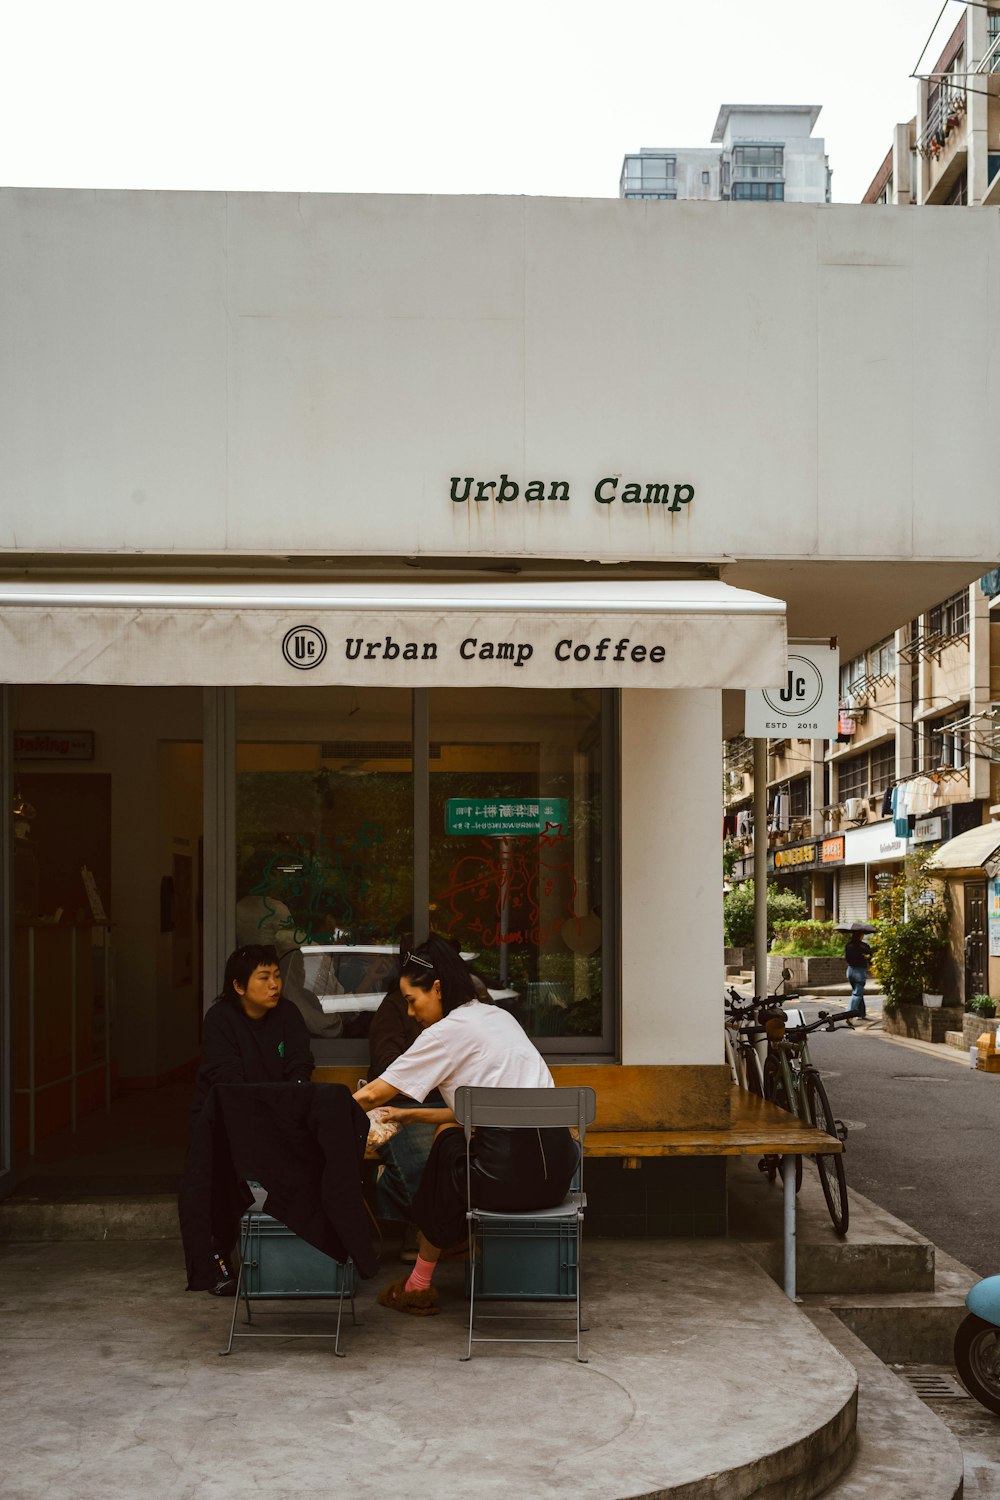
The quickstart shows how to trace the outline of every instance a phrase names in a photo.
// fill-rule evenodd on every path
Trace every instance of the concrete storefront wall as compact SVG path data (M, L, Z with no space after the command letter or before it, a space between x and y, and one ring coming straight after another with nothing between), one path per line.
M621 700L622 1063L716 1065L722 1061L721 1016L722 879L716 830L721 824L721 694L712 690L649 693L626 689Z
M988 357L1000 334L1000 303L990 295L989 266L1000 256L1000 221L994 213L815 205L640 204L609 200L84 192L9 189L0 194L0 290L7 336L0 374L0 444L4 453L0 549L539 556L658 559L983 559L1000 555L990 422L1000 377ZM505 473L521 494L507 503L451 500L451 478L498 482ZM620 500L627 482L692 486L679 508ZM934 422L927 422L926 377L945 345L964 351L934 396ZM529 480L568 482L570 500L524 501ZM922 293L946 279L968 289L957 303ZM617 476L619 499L599 505L594 486ZM963 453L962 504L954 504L953 452Z

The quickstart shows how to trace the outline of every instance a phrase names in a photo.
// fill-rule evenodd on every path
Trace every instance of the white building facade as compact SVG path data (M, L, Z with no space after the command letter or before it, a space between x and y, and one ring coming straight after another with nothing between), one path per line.
M727 208L689 203L668 216L605 201L29 191L0 194L4 342L0 538L8 884L3 1003L7 1032L56 1054L70 1015L30 1005L31 977L80 967L74 1036L98 1082L147 1089L190 1068L224 957L254 908L254 931L280 938L327 1077L353 1078L364 1065L366 1010L393 944L433 922L472 952L556 1064L635 1101L635 1125L724 1125L730 1098L721 1040L721 737L741 722L742 689L782 680L787 639L840 635L845 657L979 575L1000 549L991 430L1000 312L988 295L1000 227L983 217L957 246L935 217L874 220L867 209L790 204L781 215L744 203L738 231ZM923 418L914 383L941 343L934 321L913 324L913 298L958 254L971 297L948 313L948 336L972 350L943 393L965 461L961 493ZM41 1097L18 1047L4 1051L5 1177L14 1176L13 1103L19 1111L18 1150L59 1118L60 1084ZM316 955L356 966L335 980L311 967ZM111 949L111 979L93 980L93 957Z

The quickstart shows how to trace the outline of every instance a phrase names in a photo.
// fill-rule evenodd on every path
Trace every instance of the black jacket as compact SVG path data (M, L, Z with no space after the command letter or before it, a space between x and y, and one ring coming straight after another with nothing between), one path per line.
M241 1163L252 1163L252 1175L267 1191L266 1212L322 1252L343 1263L351 1255L362 1277L372 1276L378 1266L362 1192L362 1171L369 1121L343 1084L306 1084L292 1088L284 1084L218 1085L209 1092L197 1117L181 1185L179 1211L190 1290L209 1290L218 1279L212 1252L229 1253L238 1233L239 1218L253 1202Z
M200 1112L211 1088L216 1084L308 1082L314 1067L308 1034L302 1015L292 1002L281 997L274 1009L258 1020L251 1020L240 1007L221 999L209 1009L204 1019L202 1060L199 1069L191 1111L193 1118Z

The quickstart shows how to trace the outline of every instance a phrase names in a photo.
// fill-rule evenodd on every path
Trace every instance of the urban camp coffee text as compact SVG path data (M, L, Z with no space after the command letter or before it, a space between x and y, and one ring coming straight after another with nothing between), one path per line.
M574 641L571 637L558 641L552 652L558 662L625 662L661 664L665 659L666 649L661 645L647 646L624 637L614 641L608 636L596 642ZM348 660L382 660L421 661L438 660L438 644L432 641L399 643L389 634L383 639L345 638L345 655ZM493 641L467 636L456 648L463 661L505 661L517 668L523 667L536 654L533 644L527 641Z
M523 489L504 472L496 479L478 480L473 476L452 476L450 498L455 505L470 502L474 504L486 503L509 504L521 499L526 502L568 502L570 498L570 485L568 480L530 480ZM594 487L593 498L598 504L609 505L619 501L623 504L658 505L670 512L677 512L692 501L695 493L694 486L687 482L660 481L655 483L623 482L621 476L612 475L601 478Z

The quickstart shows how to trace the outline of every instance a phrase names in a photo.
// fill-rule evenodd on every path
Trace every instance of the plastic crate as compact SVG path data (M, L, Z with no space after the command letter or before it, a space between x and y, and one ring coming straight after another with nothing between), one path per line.
M352 1260L342 1265L298 1237L285 1225L265 1213L248 1213L241 1221L240 1249L243 1266L243 1290L250 1299L281 1298L318 1298L339 1297L343 1278L345 1295L354 1296L358 1277Z
M476 1229L476 1299L569 1301L575 1299L577 1288L577 1238L575 1222L547 1220L509 1220L497 1219L480 1223ZM467 1267L466 1282L468 1287L470 1271Z

